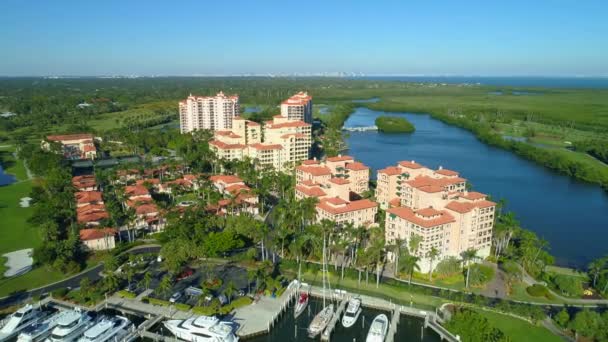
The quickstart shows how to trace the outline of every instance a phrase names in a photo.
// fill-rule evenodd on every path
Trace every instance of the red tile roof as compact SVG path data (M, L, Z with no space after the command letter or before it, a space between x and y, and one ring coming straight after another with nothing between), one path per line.
M299 120L294 120L296 121L291 121L280 123L268 123L267 126L268 129L276 129L294 127L306 127L311 125L309 124L308 124L303 121Z
M127 206L131 207L132 208L136 207L140 205L153 202L152 198L148 198L150 197L146 198L139 198L135 200L127 200L126 202Z
M63 141L76 140L93 139L95 135L88 133L79 133L81 134L76 134L56 135L51 135L47 136L47 140L52 141Z
M229 144L222 142L218 140L212 140L208 142L210 143L209 144L217 147L221 149L244 149L246 146L242 144Z
M392 207L397 207L401 206L401 199L399 198L394 198L389 201L389 206Z
M282 145L276 144L269 144L255 143L257 144L253 144L249 145L249 146L258 150L278 150L282 149Z
M345 168L350 170L357 171L369 170L369 167L360 162L353 162L351 163L347 163L345 167Z
M91 152L96 151L96 150L95 146L89 145L85 145L83 148L83 152Z
M142 196L149 195L149 193L148 189L141 185L135 185L133 186L126 186L125 189L125 195L130 197L137 196Z
M301 185L296 185L296 190L310 197L322 197L327 195L320 187L316 186L309 187Z
M351 160L354 161L354 158L350 156L337 156L333 157L330 157L326 159L327 161L332 162L347 161Z
M246 185L242 184L234 184L227 186L224 191L228 191L230 193L235 193L243 191L248 191L252 190Z
M158 213L158 208L155 204L151 203L148 203L137 206L135 209L136 214L139 215L145 215L154 213Z
M443 188L450 185L459 183L466 182L466 179L458 177L448 178L434 178L426 176L419 176L411 180L405 182L415 188L428 192L436 192L442 190L437 190L437 187ZM426 190L422 189L426 187Z
M350 181L345 179L339 178L331 178L329 181L332 183L340 185L343 185L351 183Z
M104 204L87 204L87 205L80 207L76 208L77 214L83 214L95 212L105 211L106 209Z
M315 159L316 160L306 160L302 161L302 165L315 165L319 164L319 161Z
M244 181L243 180L237 176L231 175L215 175L210 177L210 181L214 182L222 182L226 184L240 183Z
M469 212L475 208L482 208L491 207L496 205L496 203L490 201L484 200L473 202L465 202L453 201L447 204L445 208L459 213L465 213Z
M387 167L387 168L379 170L378 173L381 173L386 174L390 176L398 175L402 173L402 171L397 167L391 166Z
M422 227L429 228L453 222L455 222L455 218L446 211L440 211L430 208L422 209L415 211L408 207L397 207L386 210L389 215L395 215L409 222L413 223Z
M84 175L80 176L76 176L72 178L72 182L73 186L80 189L80 188L84 188L95 187L96 185L96 180L94 175Z
M459 196L461 197L469 200L473 200L473 201L481 199L484 199L488 196L484 194L479 192L468 192Z
M311 175L316 176L331 175L331 171L328 167L324 166L308 165L301 165L296 167L296 169L306 173L313 174Z
M229 130L221 130L219 131L215 131L215 134L221 136L226 136L232 138L241 138L241 136Z
M145 183L148 183L152 185L156 185L160 184L160 179L156 178L152 178L150 179L143 179L137 180L135 184L139 186L144 186Z
M108 235L115 235L117 232L117 230L113 228L103 228L99 229L83 229L79 230L80 240L84 241L93 240L104 238Z
M458 172L447 169L439 169L434 172L436 173L445 176L458 176L459 174Z
M349 203L345 201L338 198L332 198L328 199L323 199L317 204L317 208L321 209L334 215L354 211L364 210L373 208L377 207L377 203L367 199L353 201Z
M406 168L413 169L419 169L425 167L420 164L419 164L414 161L401 161L397 164Z
M96 211L98 212L94 212L79 214L77 214L77 222L80 223L88 223L101 221L101 220L109 218L109 214L105 211Z
M76 192L75 195L76 200L78 204L86 203L101 202L103 201L102 197L102 193L98 191L83 191L81 192Z

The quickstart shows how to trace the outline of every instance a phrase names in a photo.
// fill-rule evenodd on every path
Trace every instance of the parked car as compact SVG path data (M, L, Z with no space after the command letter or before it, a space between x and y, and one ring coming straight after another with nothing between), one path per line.
M193 275L194 274L194 270L190 268L186 268L180 273L179 273L176 279L178 281L180 281L189 277Z
M219 300L221 305L226 305L228 303L228 299L227 298L224 294L220 294L218 297L218 301Z
M176 292L170 297L169 302L174 303L176 303L182 296L182 295L181 291L177 291L179 292Z

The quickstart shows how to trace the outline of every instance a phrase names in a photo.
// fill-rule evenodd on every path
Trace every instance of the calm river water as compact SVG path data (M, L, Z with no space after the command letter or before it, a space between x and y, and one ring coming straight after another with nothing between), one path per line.
M445 124L424 114L397 113L385 113L364 108L358 108L345 123L346 127L368 126L373 125L376 117L382 115L404 116L417 127L413 134L384 134L376 131L360 132L349 132L350 137L346 139L349 147L348 153L373 168L374 179L377 170L396 163L401 160L413 160L429 167L436 168L440 166L458 171L472 184L475 190L489 194L495 199L507 199L507 209L514 212L524 227L536 232L539 236L549 241L552 253L560 265L584 267L590 260L608 254L608 194L598 186L577 181L521 158L512 153L483 144L468 131Z

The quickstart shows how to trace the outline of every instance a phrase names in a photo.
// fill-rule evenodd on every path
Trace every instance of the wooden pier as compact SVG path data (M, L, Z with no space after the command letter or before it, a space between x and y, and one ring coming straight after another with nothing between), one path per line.
M392 342L394 341L395 333L396 335L398 325L400 321L400 313L401 315L400 309L397 307L393 309L393 310L390 324L385 341L388 342Z

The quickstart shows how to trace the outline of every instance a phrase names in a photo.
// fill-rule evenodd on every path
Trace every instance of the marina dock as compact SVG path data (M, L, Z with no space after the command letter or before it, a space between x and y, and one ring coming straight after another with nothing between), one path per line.
M400 311L397 307L393 309L390 325L387 334L385 342L393 342L395 336L400 319Z
M346 298L346 296L343 296L342 300L336 311L333 316L328 325L324 331L321 336L321 341L330 341L331 334L333 331L337 323L340 319L344 310L345 310L349 298Z

